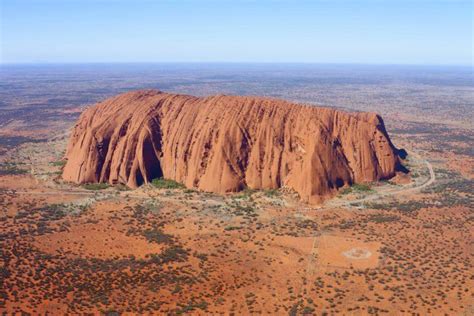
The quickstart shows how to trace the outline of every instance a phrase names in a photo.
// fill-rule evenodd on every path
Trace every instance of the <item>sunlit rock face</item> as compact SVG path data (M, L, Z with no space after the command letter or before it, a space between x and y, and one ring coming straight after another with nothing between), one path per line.
M348 113L332 109L300 105L281 100L255 97L224 96L198 97L165 93L153 90L125 93L106 100L87 109L80 117L71 134L66 155L67 161L62 175L65 180L80 183L98 182L121 183L133 188L160 176L183 183L187 187L218 193L235 192L245 188L258 189L271 189L286 187L296 191L304 201L318 203L337 192L338 188L355 183L374 181L392 177L400 165L397 150L392 144L387 134L381 117L373 113Z

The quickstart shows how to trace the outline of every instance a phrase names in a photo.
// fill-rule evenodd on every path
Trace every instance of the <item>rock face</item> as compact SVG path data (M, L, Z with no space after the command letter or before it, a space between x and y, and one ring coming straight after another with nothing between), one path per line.
M121 183L133 188L160 176L183 183L187 187L218 193L233 192L248 188L257 189L290 188L297 192L304 201L316 203L336 192L339 187L356 183L374 181L392 177L400 165L397 150L392 144L386 132L381 117L372 113L348 113L332 109L299 105L280 100L254 97L225 96L221 95L202 98L185 95L169 94L154 90L129 92L106 100L88 109L82 114L71 135L66 155L67 161L62 175L65 180L80 183L98 182Z

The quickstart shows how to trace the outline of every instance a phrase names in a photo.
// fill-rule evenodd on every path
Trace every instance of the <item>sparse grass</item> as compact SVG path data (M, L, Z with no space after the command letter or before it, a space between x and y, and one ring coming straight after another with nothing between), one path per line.
M200 309L204 311L207 310L208 304L208 303L204 301L198 302L192 300L186 304L182 304L178 303L178 305L180 308L176 310L176 314L179 315L184 314L188 314L191 312L197 310L195 309Z
M238 194L233 196L232 198L237 199L249 199L251 198L253 194L257 192L258 191L253 189L247 188L246 188Z
M369 216L369 220L373 222L379 223L394 222L399 221L400 219L400 217L395 215L379 214L373 214Z
M184 185L180 183L173 180L161 178L157 178L152 180L151 184L157 188L162 189L180 189L184 188Z
M252 202L249 206L249 202L245 202L242 204L235 200L228 204L232 211L233 215L238 216L250 217L254 217L258 215L256 213L255 210L255 204L253 203Z
M7 162L6 163L0 164L0 175L15 175L26 174L30 171L19 167L17 163Z
M38 208L38 209L41 213L42 214L44 219L52 221L61 219L67 215L65 210L67 208L65 204L51 204Z
M271 197L272 198L280 196L280 192L276 189L269 189L264 191L264 195L267 197Z
M345 187L347 188L343 188L340 192L341 195L344 195L352 193L352 191L353 191L351 187Z
M68 161L63 160L60 160L56 161L49 163L53 166L63 167L67 162Z
M128 191L131 189L129 188L125 185L121 184L118 184L114 186L116 190L121 191Z
M364 192L372 191L371 186L368 184L353 184L351 188L355 191Z
M367 208L383 210L395 210L404 213L412 213L428 207L438 208L459 206L457 205L472 207L474 204L473 185L474 181L472 180L461 178L455 178L450 180L440 181L435 185L423 190L422 193L435 194L435 196L430 198L425 198L420 200L402 201L382 202L366 203L365 205Z
M370 188L372 187L368 184L354 184L350 187L346 187L344 189L343 187L339 194L342 195L346 195L352 193L358 193L369 192L374 191Z
M100 190L107 189L109 186L109 184L105 183L87 183L83 185L83 188L89 190Z

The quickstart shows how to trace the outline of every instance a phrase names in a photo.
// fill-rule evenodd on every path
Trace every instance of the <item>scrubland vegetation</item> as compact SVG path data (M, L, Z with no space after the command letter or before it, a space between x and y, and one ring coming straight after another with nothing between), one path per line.
M459 315L469 313L473 295L472 226L474 222L472 162L472 80L456 72L377 70L373 74L306 67L283 72L264 67L257 72L234 67L201 71L153 66L139 72L124 66L120 75L108 69L76 71L74 76L64 75L64 69L5 71L0 116L0 179L0 311L7 314L127 314L256 314L297 315L382 314ZM301 203L285 190L246 191L226 196L198 192L166 179L155 179L152 184L136 190L104 184L72 186L59 180L65 146L64 135L86 105L122 91L148 87L199 95L223 93L273 96L292 100L381 113L394 144L431 162L435 168L436 181L423 191L330 209ZM377 194L379 184L371 183L344 189L338 199ZM409 181L424 181L428 175L426 168L411 170ZM349 251L371 255L366 259L350 259L342 254ZM409 158L410 168L417 167Z

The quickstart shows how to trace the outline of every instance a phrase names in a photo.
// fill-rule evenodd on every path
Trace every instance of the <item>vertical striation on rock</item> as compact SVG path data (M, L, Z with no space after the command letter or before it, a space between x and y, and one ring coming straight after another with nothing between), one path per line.
M121 183L133 188L159 177L176 180L188 187L217 193L234 192L246 188L259 189L290 188L297 192L304 201L316 203L336 192L339 187L356 183L375 181L392 177L400 165L397 150L390 141L381 117L373 113L348 113L333 109L299 105L281 100L253 97L226 96L222 95L202 98L184 95L169 94L154 90L146 90L126 93L106 100L86 110L80 117L71 134L66 154L67 162L62 176L65 180L80 183L98 182Z

